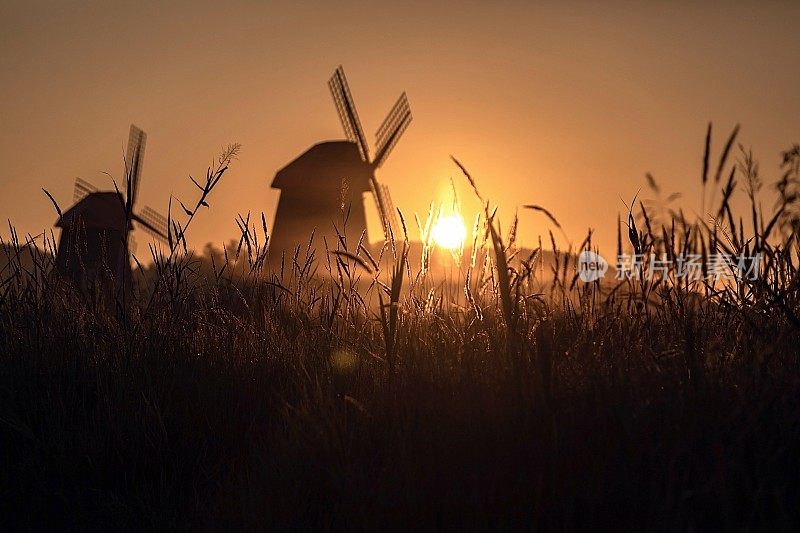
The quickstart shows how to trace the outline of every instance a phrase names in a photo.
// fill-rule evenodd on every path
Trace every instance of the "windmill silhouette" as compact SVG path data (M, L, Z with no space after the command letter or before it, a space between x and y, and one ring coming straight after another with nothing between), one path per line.
M60 216L56 224L62 231L56 258L56 268L59 274L84 292L100 289L107 293L109 289L125 290L130 288L131 270L129 255L130 233L135 222L152 235L160 239L166 239L167 221L162 215L147 207L136 213L135 206L141 175L147 134L135 126L131 125L126 158L126 196L119 191L99 191L89 183L79 178L75 182L73 206Z
M364 193L371 192L375 200L386 239L397 232L395 211L387 187L376 179L375 172L385 161L412 120L409 104L405 92L401 95L376 133L375 156L370 160L369 150L343 69L340 65L328 82L347 140L326 141L316 144L286 166L277 172L271 186L281 191L270 244L270 256L274 260L285 253L290 258L297 246L307 243L313 231L317 243L324 236L330 247L335 248L339 236L345 239L348 248L353 251L366 228Z

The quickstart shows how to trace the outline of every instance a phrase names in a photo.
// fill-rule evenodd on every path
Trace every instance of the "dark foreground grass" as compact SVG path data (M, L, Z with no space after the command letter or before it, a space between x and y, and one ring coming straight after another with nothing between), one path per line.
M800 439L797 335L757 335L721 319L696 332L693 321L646 327L629 318L607 318L594 325L562 316L548 318L518 361L509 362L490 324L474 324L455 316L410 317L402 326L425 334L404 337L399 348L405 360L390 382L384 363L372 357L383 349L379 330L368 325L336 325L340 332L268 309L257 317L235 316L210 306L144 329L134 339L85 318L16 316L19 327L3 331L1 436L4 453L1 480L4 524L43 528L149 528L318 527L509 526L563 529L598 527L690 529L725 526L792 529L799 524ZM553 358L551 397L543 395L537 359ZM702 370L693 375L687 356L691 349L703 356ZM40 321L39 331L23 327Z
M646 253L762 253L760 278L721 284L664 277L609 285L576 283L570 254L558 254L546 284L539 277L544 265L514 259L513 236L504 242L487 205L481 233L448 288L407 263L405 243L386 244L382 259L357 246L312 258L308 249L285 261L280 275L265 264L264 242L243 216L241 243L199 276L195 259L180 252L181 228L167 254L159 256L143 290L121 307L74 294L49 272L50 258L12 242L0 289L0 514L4 529L361 529L452 528L698 530L716 528L797 529L800 524L800 342L795 197L786 192L773 215L763 215L753 193L751 231L731 211L734 175L755 184L748 154L734 167L715 220L689 222L680 214L646 212L628 218L631 247ZM781 194L798 180L794 169ZM592 249L590 235L579 249Z

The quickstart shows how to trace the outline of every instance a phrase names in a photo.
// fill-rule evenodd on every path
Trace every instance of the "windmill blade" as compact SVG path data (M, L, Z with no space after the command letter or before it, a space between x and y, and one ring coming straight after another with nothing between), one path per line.
M405 114L410 114L410 108L407 97L405 92L403 92L388 114L386 118L376 132L376 140L378 145L382 145L390 132L395 129L396 125Z
M372 164L376 168L380 167L386 159L410 123L412 119L410 108L405 91L392 108L381 126L376 133L376 155Z
M145 207L141 212L133 215L133 220L140 224L145 231L153 236L165 241L167 240L167 232L168 223L166 218L162 215L149 207Z
M362 157L365 161L369 160L368 146L366 140L344 72L343 67L340 65L333 74L328 83L345 133L348 139L358 145Z
M378 208L385 239L389 240L392 236L396 234L397 225L395 211L387 187L379 182L373 177L370 181L371 190Z
M384 184L380 184L381 192L383 199L384 208L387 210L387 223L392 227L392 233L388 234L397 238L399 235L398 231L401 229L398 223L397 216L397 212L390 195L388 187Z
M140 182L146 141L146 134L139 128L132 124L130 130L128 145L126 156L126 174L127 196L129 207L134 205L137 197L139 182Z
M92 193L97 192L97 188L90 183L80 178L76 178L74 189L73 200L74 204L78 202L87 196Z
M382 227L384 231L384 235L388 237L388 232L386 227L386 223L388 219L383 200L382 190L380 185L376 179L373 176L370 180L370 186L378 211Z

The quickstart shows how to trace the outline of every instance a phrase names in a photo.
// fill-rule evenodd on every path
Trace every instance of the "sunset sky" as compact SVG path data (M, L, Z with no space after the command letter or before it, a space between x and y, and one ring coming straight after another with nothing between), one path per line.
M189 234L190 244L198 248L208 241L220 244L236 236L235 214L263 211L271 224L279 192L268 187L276 171L317 141L344 138L326 83L336 66L343 64L369 140L400 93L407 91L415 121L377 176L389 186L395 204L407 214L427 212L428 202L448 200L449 178L455 178L468 220L479 209L449 156L456 156L472 171L484 196L499 205L504 227L521 204L536 203L551 209L576 245L592 226L602 248L614 250L617 214L640 187L646 198L644 172L652 172L666 193L684 192L687 209L699 210L699 181L706 124L714 122L716 155L736 122L743 126L739 140L756 152L767 181L776 177L780 150L800 141L800 3L679 6L672 2L631 3L437 2L289 2L135 3L0 2L0 118L0 214L25 234L50 229L57 216L41 188L49 189L64 210L71 204L74 179L79 176L103 188L112 188L105 171L121 180L129 124L134 123L149 133L139 201L165 212L170 193L189 202L195 193L187 175L199 176L228 142L243 143L240 159L210 199L211 210L203 214ZM532 244L551 227L539 213L521 212L520 236L524 244ZM147 237L137 234L142 255Z

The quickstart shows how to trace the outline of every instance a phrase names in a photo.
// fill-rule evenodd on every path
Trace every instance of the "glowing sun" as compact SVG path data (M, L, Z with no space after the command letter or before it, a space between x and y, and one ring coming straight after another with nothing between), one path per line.
M462 217L456 213L452 215L440 215L433 226L431 235L434 242L440 247L455 250L461 248L466 238L467 231Z

